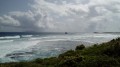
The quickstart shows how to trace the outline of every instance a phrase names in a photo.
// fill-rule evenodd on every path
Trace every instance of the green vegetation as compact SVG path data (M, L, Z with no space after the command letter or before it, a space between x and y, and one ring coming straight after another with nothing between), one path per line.
M75 50L81 50L85 48L85 47L82 43L82 45L77 46Z
M24 62L8 63L2 63L1 62L0 67L120 67L120 38L116 38L118 39L114 39L109 42L104 43L100 44L93 44L95 45L88 47L86 47L83 45L78 46L74 49L76 50L70 50L64 53L59 55L58 57L54 57L42 59L39 58L35 60L28 62Z

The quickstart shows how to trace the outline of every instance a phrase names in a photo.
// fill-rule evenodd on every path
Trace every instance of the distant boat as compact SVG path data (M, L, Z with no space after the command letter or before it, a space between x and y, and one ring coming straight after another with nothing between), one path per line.
M68 34L68 32L65 32L65 34Z

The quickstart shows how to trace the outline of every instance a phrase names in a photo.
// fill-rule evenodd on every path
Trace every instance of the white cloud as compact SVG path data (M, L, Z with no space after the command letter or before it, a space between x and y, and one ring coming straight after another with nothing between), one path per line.
M120 25L119 21L120 21L120 1L118 0L34 0L34 3L29 5L32 7L30 8L32 9L25 12L19 11L13 11L8 13L10 14L0 17L0 24L10 26L15 26L16 29L20 28L18 29L25 31L68 31L75 32L94 31L119 31L120 27L119 25ZM16 27L17 26L19 27Z
M2 17L0 17L0 23L4 25L16 26L20 26L20 25L19 21L15 19L10 16L5 15Z

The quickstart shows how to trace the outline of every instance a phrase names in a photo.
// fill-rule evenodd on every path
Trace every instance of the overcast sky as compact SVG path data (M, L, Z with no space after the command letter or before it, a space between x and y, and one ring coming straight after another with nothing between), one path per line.
M120 0L0 0L0 32L25 32L29 31L38 32L66 32L64 31L73 32L120 32Z

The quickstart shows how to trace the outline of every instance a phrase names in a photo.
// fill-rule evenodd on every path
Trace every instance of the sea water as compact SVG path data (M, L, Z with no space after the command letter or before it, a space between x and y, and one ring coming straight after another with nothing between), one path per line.
M61 34L55 33L57 34L42 34L44 33L40 34L41 33L33 34L17 34L17 33L13 35L5 35L0 37L0 63L11 62L28 61L38 58L42 58L55 57L53 56L57 57L60 54L66 51L71 49L75 49L76 46L82 44L86 45L84 46L89 46L94 44L96 43L100 43L109 41L114 38L120 37L120 34L106 33L74 33L68 34L70 33L66 34L62 33Z

